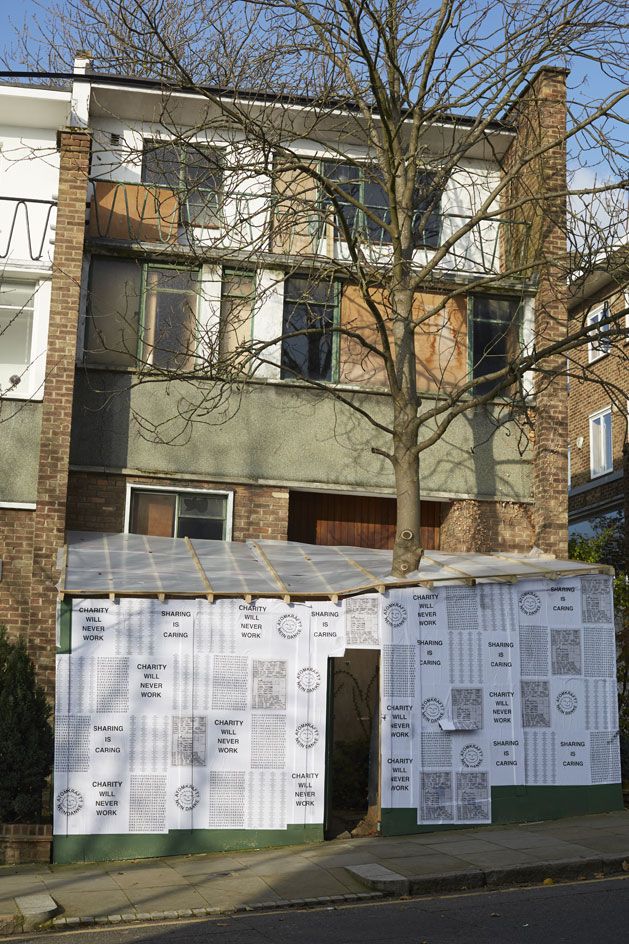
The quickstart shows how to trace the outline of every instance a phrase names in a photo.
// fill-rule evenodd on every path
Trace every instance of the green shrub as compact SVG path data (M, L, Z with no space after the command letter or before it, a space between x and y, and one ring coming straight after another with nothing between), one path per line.
M36 822L41 816L42 796L46 780L51 771L53 754L53 734L49 719L51 712L43 690L36 682L34 667L22 640L13 643L8 640L5 627L0 627L0 772L0 822Z

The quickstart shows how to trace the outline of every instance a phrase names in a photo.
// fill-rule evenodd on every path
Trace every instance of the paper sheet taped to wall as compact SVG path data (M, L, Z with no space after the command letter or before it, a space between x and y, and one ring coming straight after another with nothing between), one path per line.
M352 598L339 605L323 602L289 605L277 600L202 600L76 599L73 604L71 650L57 656L55 779L55 834L161 833L176 829L284 829L290 824L320 824L324 821L328 660L356 647L381 650L379 727L382 807L415 810L418 824L491 822L491 787L523 785L567 786L620 782L620 772L612 592L610 577L588 576L555 580L407 588Z

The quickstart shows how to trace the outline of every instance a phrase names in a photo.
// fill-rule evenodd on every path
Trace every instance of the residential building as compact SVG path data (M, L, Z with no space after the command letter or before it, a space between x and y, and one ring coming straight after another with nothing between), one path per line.
M364 304L354 286L341 227L297 174L264 171L267 154L252 154L206 96L145 81L90 74L87 60L78 60L72 91L2 87L0 93L13 110L16 128L3 128L0 224L11 246L1 277L14 352L0 368L3 387L0 501L3 571L0 586L0 620L27 636L43 678L53 680L56 555L67 529L242 540L255 537L391 547L395 530L394 483L390 465L371 448L383 445L382 435L342 401L353 401L380 421L387 421L391 403L377 364L325 329L332 321L360 327ZM566 552L566 404L552 383L537 390L535 442L524 440L494 405L461 416L421 459L423 545L454 550L529 550L533 545L560 556ZM415 302L420 308L457 286L443 319L418 342L418 384L427 399L438 397L454 381L504 364L510 342L506 324L531 335L538 307L546 312L545 337L560 336L566 325L565 289L549 271L538 278L505 280L497 293L482 286L505 268L531 222L497 222L471 232L464 246L452 250ZM493 123L464 156L417 235L418 257L426 258L488 193L504 167L514 161L540 115L538 133L565 122L565 72L545 68L534 79L507 120ZM299 144L305 162L320 162L367 205L378 209L383 194L365 172L339 161L336 143L345 117L334 114ZM30 207L36 179L38 197L51 207L44 252L33 261L10 227L15 207ZM203 376L216 351L230 353L245 336L267 345L253 375ZM544 173L561 192L566 155L557 147L544 155ZM378 252L386 251L386 235L348 204L346 223L364 227ZM454 118L434 130L430 145L437 153L470 119ZM549 253L563 252L562 228L546 221L542 239ZM17 277L51 286L51 296L11 287ZM296 128L308 112L307 104L280 103ZM17 139L20 162L10 165L6 142ZM350 147L353 160L370 158L360 140ZM281 336L309 325L308 341ZM294 217L295 203L307 207L306 216ZM324 395L329 384L343 399ZM311 275L331 271L327 283ZM5 387L15 373L21 383Z
M570 357L568 402L570 463L569 534L590 537L593 532L592 525L598 522L626 521L628 443L627 428L629 409L629 336L618 339L619 332L629 330L629 263L626 247L620 247L599 262L585 278L576 274L572 281L569 302L569 324L594 326L604 320L600 331L594 334L588 346L577 351ZM620 315L620 320L614 324L606 324L604 319L610 315ZM584 379L585 370L589 379Z

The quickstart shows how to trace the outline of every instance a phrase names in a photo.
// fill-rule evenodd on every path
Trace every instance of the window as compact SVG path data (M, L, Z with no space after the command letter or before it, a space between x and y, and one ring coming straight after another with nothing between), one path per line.
M612 440L612 420L611 407L592 415L589 419L590 435L590 463L591 479L612 471L613 467Z
M608 354L611 346L609 339L605 335L610 331L610 325L606 324L597 331L592 331L589 336L593 339L588 342L588 362L591 363ZM609 307L607 301L602 305L588 313L586 320L586 325L588 328L598 325L601 320L609 317Z
M340 213L352 235L380 244L391 243L391 235L384 227L391 222L389 201L383 184L381 171L373 165L363 164L349 164L327 161L323 163L323 173L329 179L339 184L342 191L360 203L367 210L372 212L383 224L377 222L361 209L339 199ZM434 175L428 172L423 172L417 176L413 199L413 241L415 246L436 248L439 243L440 217L440 194L433 185ZM345 239L343 229L339 224L337 239ZM331 204L331 198L327 195L324 202Z
M128 260L94 257L91 265L85 347L85 356L89 362L121 367L133 367L137 361L163 369L180 370L189 368L194 354L194 341L198 295L198 274L196 270L165 267Z
M49 283L3 279L0 283L0 397L7 397L24 399L31 398L42 399L45 370L46 328L44 313L46 307L41 297L45 289L49 293Z
M336 321L337 309L337 285L333 282L312 283L303 278L287 278L284 284L283 335L281 358L281 379L305 378L316 380L333 380L333 356L335 347L333 327ZM293 332L309 332L301 334L290 335Z
M255 274L251 272L243 272L224 270L223 274L221 296L221 309L219 343L219 352L221 357L225 358L237 351L251 338L252 326L252 309L255 296Z
M522 314L522 306L519 300L514 298L483 295L475 295L472 300L472 317L470 345L470 354L472 378L480 378L505 368L519 350L521 338ZM494 381L486 381L476 385L473 392L483 394L490 390L494 385Z
M219 226L221 220L223 181L223 158L220 150L203 144L185 144L149 141L145 143L142 166L142 181L171 189L180 194L182 221L192 227L215 228Z
M170 491L155 487L129 487L127 506L127 530L131 533L180 538L186 537L213 540L230 540L231 534L232 492L182 490Z

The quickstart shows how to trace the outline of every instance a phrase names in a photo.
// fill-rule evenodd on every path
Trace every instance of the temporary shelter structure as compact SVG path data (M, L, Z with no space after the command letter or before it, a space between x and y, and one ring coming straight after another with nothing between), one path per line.
M329 817L335 771L331 725L335 686L330 683L330 664L370 656L380 687L366 708L377 783L372 785L371 812L381 834L392 835L467 823L518 821L621 807L613 608L610 570L605 567L533 556L426 553L417 572L402 580L390 577L391 552L266 541L243 543L75 533L60 555L56 722L54 859L60 861L164 854L321 840ZM347 712L336 710L336 725L352 726Z

